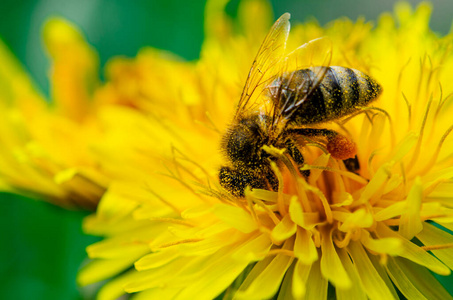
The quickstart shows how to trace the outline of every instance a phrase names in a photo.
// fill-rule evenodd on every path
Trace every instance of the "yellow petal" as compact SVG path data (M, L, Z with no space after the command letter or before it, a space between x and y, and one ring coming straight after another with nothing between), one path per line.
M29 76L25 71L16 57L10 51L5 43L0 38L0 64L3 66L0 69L0 103L3 104L9 103L20 100L23 96L27 96L27 101L39 101L44 99L39 97L33 82ZM30 97L31 95L35 95L35 97Z
M430 186L436 183L451 179L453 176L453 167L445 167L447 168L442 168L434 172L431 172L422 177L423 184L424 183L426 183L426 186Z
M301 204L297 197L292 197L291 200L289 211L292 220L298 225L306 229L311 229L315 227L320 221L319 213L317 212L304 212Z
M385 253L394 256L399 255L403 251L402 244L401 240L396 238L383 238L375 239L371 238L370 233L366 230L361 230L361 241L363 245L368 249L375 252L380 253Z
M402 160L416 144L419 137L418 135L412 132L409 132L400 143L396 147L393 154L391 156L393 161L398 162Z
M399 256L404 257L431 270L432 271L441 275L450 275L450 270L436 258L425 251L423 249L404 238L386 226L378 222L377 232L380 237L387 237L400 238L402 245L402 250Z
M224 250L222 254L217 256L215 260L210 263L208 267L204 268L200 274L193 278L193 281L189 282L181 292L174 298L179 300L192 299L213 299L226 289L242 272L247 266L249 262L243 261L233 261L229 259L230 252ZM218 270L222 270L220 274ZM203 281L199 279L203 277Z
M375 213L374 217L376 221L381 221L390 219L401 215L406 207L406 203L404 201L400 201L385 208Z
M139 275L135 280L128 282L124 287L125 291L129 293L135 292L152 288L167 284L168 281L175 276L181 276L182 273L187 272L187 270L193 271L200 270L200 261L203 259L183 258L178 258L160 267L148 270L141 271L138 273Z
M416 236L424 245L428 246L432 246L432 250L430 250L436 257L451 269L453 270L453 235L426 222L423 222L423 230ZM436 251L436 246L440 247ZM444 248L441 246L447 246Z
M367 228L372 226L374 221L373 216L364 209L358 209L352 213L347 215L349 216L344 221L344 222L338 229L344 232L347 232L357 228Z
M383 186L389 178L391 173L389 168L394 164L392 163L386 163L381 166L373 177L368 184L367 184L362 192L358 201L356 201L356 205L365 203L369 201L375 193L377 193Z
M328 289L328 281L322 276L319 263L315 261L312 265L309 276L307 280L306 287L307 287L305 295L305 300L322 300L327 299Z
M179 251L176 250L176 248L168 248L166 249L162 249L161 251L149 254L142 257L136 262L134 263L135 267L138 271L145 270L162 266L174 259L178 257L180 255Z
M420 217L420 213L421 205L423 198L423 188L421 182L421 178L417 177L405 201L406 207L404 211L401 216L399 227L399 233L404 237L410 240L416 235L423 229L422 221Z
M138 259L143 253L137 255L133 255L118 259L98 260L91 262L80 270L77 276L77 283L82 286L84 286L104 280L127 269L132 265L134 261Z
M429 198L435 198L436 200L440 198L446 198L450 200L452 194L453 186L453 182L446 182L442 180L442 181L437 182L433 185L434 189L433 189L429 187L426 189L431 191L427 194L428 199Z
M316 159L313 163L314 166L325 167L327 167L330 157L330 154L323 154L316 158ZM310 170L310 176L309 178L310 184L316 184L316 182L321 174L322 174L323 170L319 168L315 168Z
M280 243L286 240L296 233L297 226L296 225L291 219L290 215L285 215L281 221L274 227L271 233L271 236L273 240L276 244Z
M130 270L130 271L123 273L122 276L119 276L109 281L101 287L96 296L96 300L103 300L120 299L120 297L126 293L124 289L125 284L137 278L139 274L136 270Z
M395 287L387 273L387 271L382 264L382 257L380 257L373 255L368 255L369 258L372 264L381 278L384 282L392 295L394 299L399 299L396 288Z
M346 192L334 192L332 196L335 200L333 202L336 204L332 204L331 207L337 207L348 206L352 204L354 200L351 194Z
M257 261L264 258L264 257L272 246L272 243L267 234L259 234L256 238L252 238L247 242L242 244L236 251L232 253L232 257L236 260L243 260L251 262L252 261Z
M337 252L342 263L352 283L350 289L336 289L337 300L347 300L352 299L357 300L361 299L365 300L368 299L365 292L362 287L360 279L356 269L354 267L350 258L347 253L344 249L337 249Z
M453 298L440 283L427 269L408 261L398 258L390 258L387 265L388 273L392 279L393 282L407 299L453 299Z
M257 223L253 219L249 213L238 207L230 205L219 204L214 207L213 213L226 223L231 226L245 233L249 233L253 231L258 229Z
M386 284L381 277L369 259L367 254L360 243L356 242L351 242L348 247L348 251L354 263L354 265L359 275L363 288L370 299L395 299Z
M175 299L179 293L181 293L182 288L168 288L164 287L160 288L153 288L134 294L133 300L138 300L160 299ZM117 299L116 297L112 297L110 298L105 298L105 300Z
M311 237L311 233L308 231L299 227L298 227L295 241L294 250L294 255L298 258L299 262L307 265L311 265L315 261L318 259L318 251Z
M450 230L451 231L453 231L453 223L435 222Z
M293 278L293 274L295 265L294 261L288 270L285 275L282 283L277 295L277 300L294 300L293 293L292 294Z
M332 210L330 206L329 202L326 197L322 190L314 186L310 185L303 180L299 180L298 182L302 185L305 190L311 192L317 196L321 202L326 216L326 219L328 223L332 223L333 221Z
M254 279L249 285L244 285L244 288L241 286L236 294L237 299L250 299L251 297L259 299L271 298L278 290L282 281L284 275L291 264L294 258L281 254L277 254L265 267ZM285 245L289 244L287 241L282 248L293 248Z
M229 229L215 235L207 237L199 241L188 243L182 243L178 245L179 251L184 254L188 256L207 256L212 254L222 248L226 248L233 242L238 240L243 234L233 229Z
M331 232L325 231L322 238L322 242L321 246L322 254L320 263L322 275L331 282L336 288L343 289L349 289L351 285L351 281L343 266L343 265L333 244Z
M266 34L271 25L272 25L269 21L273 19L272 13L272 9L269 2L253 0L251 1L241 1L238 11L238 17L240 21L242 26L246 30L245 34L252 43L258 45L262 40ZM256 20L252 20L251 15L261 16Z
M120 235L116 236L113 238L103 240L89 246L86 248L87 253L90 258L113 259L117 259L127 257L133 257L144 254L149 252L149 248L146 242L140 241L135 234L144 233L139 237L146 240L146 236L152 236L154 233L148 234L142 231L142 232L136 231L138 232L134 232L134 236L126 235L128 236Z
M53 59L52 88L52 92L58 108L66 115L77 120L81 120L87 112L92 91L97 84L97 78L98 60L97 55L87 44L78 30L66 20L58 18L53 18L48 20L44 27L44 40L50 54Z
M98 206L97 213L99 217L107 220L120 219L125 217L123 216L129 215L132 210L137 207L138 203L130 199L126 199L120 194L111 189L109 189L103 196L101 201Z
M313 264L304 264L300 261L297 261L295 265L294 270L292 281L292 294L294 298L299 299L303 298L305 296L307 288L306 285L310 272L312 265Z
M258 199L265 201L276 203L278 199L278 193L271 191L260 189L253 189L250 193L251 196Z

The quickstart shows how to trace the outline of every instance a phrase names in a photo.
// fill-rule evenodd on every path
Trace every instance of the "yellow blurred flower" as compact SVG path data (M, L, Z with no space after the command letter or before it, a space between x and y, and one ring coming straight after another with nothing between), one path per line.
M0 42L0 59L2 66L0 73L0 104L1 108L0 137L2 143L0 163L0 185L3 189L36 194L58 204L71 207L75 205L91 209L95 208L106 187L107 178L97 166L96 159L89 150L90 144L99 137L101 130L88 114L91 109L91 95L97 83L95 77L97 70L97 58L94 52L85 42L81 34L65 21L58 19L49 20L44 31L44 39L53 60L51 73L52 85L52 103L48 103L43 96L37 92L32 82L9 52L6 46Z
M449 275L453 265L453 236L438 225L453 231L453 144L452 129L453 61L452 36L438 37L428 29L430 6L422 3L415 12L406 4L397 5L395 17L384 13L375 27L363 21L336 20L325 27L312 23L294 26L288 42L289 50L318 37L327 36L333 43L331 64L359 69L375 78L385 90L374 104L350 118L329 126L351 137L357 145L359 169L356 174L315 145L304 146L305 167L312 172L307 180L299 175L282 151L268 147L267 151L283 163L281 169L275 169L281 188L278 192L256 189L246 193L246 198L234 198L219 186L217 176L219 168L224 162L219 147L222 134L231 120L249 67L269 27L270 8L260 1L244 1L240 8L237 25L224 14L224 1L210 1L206 11L206 37L200 59L194 62L184 62L168 53L146 48L134 59L115 58L107 68L107 82L101 85L92 79L95 56L73 28L58 19L49 23L45 38L54 62L53 96L56 107L47 108L22 74L11 65L10 70L16 80L8 82L11 91L2 91L0 96L14 102L0 101L10 113L0 121L0 139L7 141L8 148L1 149L2 182L12 188L29 190L68 202L75 192L78 200L100 201L96 214L86 219L84 226L87 233L105 236L104 240L89 247L87 251L92 261L81 270L78 280L83 286L109 279L98 293L99 299L115 299L127 291L139 299L211 299L216 297L242 299L326 299L333 295L340 299L397 299L399 292L409 299L452 299L432 274ZM69 57L70 63L60 65L58 57ZM56 138L48 132L59 132L62 138ZM239 34L233 28L243 28ZM263 17L250 19L249 15Z

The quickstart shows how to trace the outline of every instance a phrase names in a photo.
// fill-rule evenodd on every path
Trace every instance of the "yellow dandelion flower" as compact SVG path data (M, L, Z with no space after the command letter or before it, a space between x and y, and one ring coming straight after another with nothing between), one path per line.
M295 164L287 148L264 145L263 150L273 162L268 165L276 179L273 185L244 189L244 195L234 196L219 185L219 169L228 162L219 149L223 136L232 120L250 66L269 28L269 6L259 1L246 1L239 7L238 20L242 33L235 33L235 25L224 12L225 1L208 2L206 13L206 37L200 59L195 62L184 62L168 53L146 48L134 59L114 59L107 68L107 82L101 85L93 78L96 57L76 29L61 20L50 21L45 32L46 44L53 59L53 107L48 107L16 64L6 65L7 72L0 77L8 88L0 91L5 118L0 119L0 137L5 145L0 151L1 184L4 188L35 192L63 204L98 206L96 214L86 219L84 226L87 233L105 236L104 240L87 248L91 261L81 271L77 280L82 286L109 279L98 293L98 299L114 299L125 293L135 293L137 299L211 299L216 297L242 299L308 299L347 298L396 299L400 293L409 299L452 299L432 274L448 275L453 267L453 237L446 229L452 230L452 122L448 117L452 100L452 36L438 37L428 27L430 8L424 3L414 11L406 4L397 5L396 16L383 15L375 28L364 21L336 20L324 28L313 22L296 26L290 32L287 47L289 51L317 38L326 37L330 44L326 52L312 53L315 57L326 54L330 65L357 69L373 77L384 90L374 103L339 121L321 125L348 138L334 143L342 152L351 139L355 144L349 152L357 152L357 159L344 161L332 157L333 149L326 141L309 138L299 141L304 160L302 167ZM13 61L2 45L0 61ZM248 18L251 11L260 18Z
M98 64L97 54L86 42L79 30L65 20L53 18L44 25L44 41L51 59L51 102L39 93L31 80L4 44L0 40L0 60L3 65L0 75L0 105L2 116L0 123L0 138L2 145L0 152L0 189L8 191L31 194L65 207L79 207L94 210L112 180L134 180L139 176L144 177L159 159L150 162L148 154L135 155L151 146L156 152L171 151L167 136L161 133L164 128L167 134L174 125L156 121L170 114L170 108L178 108L176 100L172 103L169 99L178 99L182 89L188 104L195 99L190 88L195 82L185 82L185 78L193 71L191 66L174 55L151 49L144 49L133 62L119 57L106 68L108 82L102 85L96 77ZM130 167L132 162L144 168ZM166 85L165 89L155 88Z
M0 94L2 117L0 122L2 146L0 164L1 173L0 182L2 189L18 192L32 193L64 206L79 206L91 209L95 208L107 185L108 175L97 167L95 155L90 151L90 145L100 137L101 130L92 117L91 101L93 90L97 84L95 77L97 70L97 57L93 50L88 46L79 32L63 19L51 19L44 29L44 40L53 62L51 71L52 87L52 103L47 102L44 96L39 93L32 82L9 52L4 44L0 42L0 60L3 65L0 76L2 87Z
M183 140L176 141L175 136L196 132L193 128L180 129L199 117L202 110L187 112L194 106L198 105L201 96L196 88L197 84L212 85L208 82L200 83L199 73L214 72L214 64L195 67L172 54L150 48L141 50L136 59L116 58L106 67L107 82L102 85L96 77L98 62L97 55L84 39L78 29L65 20L53 18L44 25L44 41L51 59L51 102L39 93L31 80L4 44L0 40L0 60L3 65L0 75L0 102L2 117L0 121L0 137L3 146L0 150L0 190L31 194L66 207L79 207L94 210L112 180L134 181L138 178L146 178L156 164L161 164L161 156L149 154L149 148L155 153L172 152ZM226 89L235 90L234 76L226 72L222 81ZM175 118L181 123L164 121L169 117ZM211 144L212 149L218 146Z
M135 161L131 166L148 173L127 181L113 183L102 199L97 213L85 221L86 232L107 236L105 240L87 248L92 261L79 274L79 283L85 285L120 275L106 283L97 296L101 299L115 298L126 292L136 294L137 299L211 299L217 297L228 299L326 299L330 297L358 299L397 299L399 293L410 299L448 299L452 298L432 274L449 275L453 265L452 210L452 123L448 116L451 107L452 91L451 83L453 61L451 35L441 38L429 31L428 22L431 8L423 3L414 11L406 4L397 5L395 18L385 13L374 29L369 23L338 20L323 28L312 22L297 26L291 31L287 46L290 50L318 37L327 37L332 42L330 64L358 69L376 79L384 89L378 100L339 122L325 125L355 141L358 159L345 161L334 159L322 141L311 140L301 148L306 162L299 171L286 150L266 145L262 148L276 163L269 164L278 180L278 188L245 189L245 197L234 197L218 185L218 170L225 162L218 149L224 131L234 114L233 99L239 99L242 85L231 78L239 72L247 72L244 64L253 59L250 49L258 49L257 36L264 36L263 23L243 21L245 35L234 35L219 2L210 2L207 9L207 36L200 60L188 66L186 77L178 83L180 94L165 104L165 95L154 95L156 100L143 109L152 115L157 110L158 119L147 118L135 124L151 129L162 126L147 139L156 139L158 145L143 145L136 154L146 153L150 162L156 156L163 163L159 165ZM240 19L250 10L268 10L261 2L246 2L239 12ZM141 63L139 58L130 63L137 71ZM309 177L300 174L310 169ZM136 84L143 84L147 80L142 78Z

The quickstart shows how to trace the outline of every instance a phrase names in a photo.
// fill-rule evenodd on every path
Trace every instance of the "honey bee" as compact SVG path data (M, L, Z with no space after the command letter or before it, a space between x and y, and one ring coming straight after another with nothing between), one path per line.
M294 163L300 167L304 165L304 157L299 149L301 136L325 139L326 148L333 158L344 160L354 157L356 149L353 142L335 131L326 128L310 127L347 116L376 99L381 92L381 87L375 80L358 70L337 66L329 66L329 51L318 67L312 62L305 67L301 62L309 51L323 53L315 50L317 44L323 45L318 39L303 45L285 56L285 49L290 27L289 20L290 14L286 13L279 18L272 27L261 46L249 72L233 121L224 135L221 144L228 160L228 165L219 167L219 184L234 196L243 197L246 187L273 190L278 190L278 181L271 167L270 160L276 159L262 149L266 145L285 150ZM303 171L302 175L309 177L309 171Z

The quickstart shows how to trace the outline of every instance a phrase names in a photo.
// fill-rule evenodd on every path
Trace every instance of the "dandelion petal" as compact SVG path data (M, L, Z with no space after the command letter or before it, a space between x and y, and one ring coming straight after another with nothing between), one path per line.
M251 239L246 243L245 243L234 252L233 251L232 257L237 260L256 261L262 259L267 251L269 250L272 245L271 241L268 236L264 234L260 234L258 237Z
M294 250L295 255L301 263L309 265L318 259L318 252L316 247L311 237L311 234L306 230L298 227L295 241Z
M436 273L440 275L450 275L450 270L436 258L428 253L418 246L407 240L401 237L395 232L386 226L382 224L378 224L377 231L381 237L391 237L400 238L402 245L402 251L399 255L425 267Z
M294 222L295 223L301 227L307 229L311 229L315 227L319 222L320 221L319 214L318 212L304 212L301 204L297 198L292 198L289 210L289 215L290 213L291 218Z
M437 245L441 246L447 244L453 244L453 236L450 234L430 224L425 222L423 225L423 230L416 236L423 244L428 246ZM453 246L442 249L432 250L430 251L437 257L446 265L453 270Z
M297 299L301 298L305 295L306 291L306 283L308 279L312 265L310 264L307 265L302 263L299 259L295 265L293 274L292 289L292 293L293 297Z
M392 279L393 282L407 299L440 299L445 300L453 298L443 287L439 282L427 269L407 260L399 258L390 258L387 265L388 273Z
M315 262L311 267L309 277L308 277L306 286L309 287L306 291L305 298L307 300L320 300L327 299L328 286L328 282L321 273L320 267L319 263Z
M139 293L135 294L133 298L135 300L139 300L158 299L174 299L181 291L180 287L176 289L166 288L152 288ZM116 299L114 298L104 298L107 300L112 299Z
M357 271L354 266L346 251L342 249L338 249L337 251L340 259L352 283L350 289L336 289L337 300L347 300L351 299L358 300L366 300L367 298L366 294L362 287Z
M379 191L382 188L389 177L391 165L393 165L389 163L386 163L381 166L365 188L364 189L358 201L358 203L365 203L369 201L373 195Z
M137 278L140 275L135 270L131 270L116 278L111 280L104 285L98 292L96 296L96 300L105 300L118 299L125 294L124 286L129 282Z
M322 248L322 253L320 265L323 276L327 278L336 287L342 289L348 289L351 285L351 281L343 266L341 261L334 246L332 241L332 237L331 233L325 232L322 241L321 250Z
M233 262L228 259L230 253L219 256L218 259L214 262L200 274L195 277L175 298L180 300L191 299L213 299L228 287L239 275L247 266L248 262L242 261L237 261ZM162 297L157 298L151 298L154 299L167 299ZM199 278L203 278L203 280L199 280Z
M179 252L177 251L173 248L167 248L169 249L164 249L158 252L152 253L144 256L139 260L135 263L135 267L138 271L143 270L145 270L161 266L166 264L172 260L179 256Z
M293 296L292 290L293 280L293 274L295 266L294 261L286 273L279 291L278 294L277 300L291 300L295 299Z
M372 239L368 231L362 229L361 234L361 241L364 246L368 249L378 253L386 253L393 256L396 256L400 254L402 250L401 243L400 239L394 238L388 238Z
M241 208L228 205L219 204L215 206L214 213L221 219L229 225L245 233L250 233L258 228L256 222L252 219L250 215Z
M406 238L410 240L418 233L423 229L423 227L420 216L420 212L421 204L423 196L423 190L420 178L418 177L415 181L409 193L405 202L406 204L405 210L401 216L401 219L399 227L399 233Z
M281 242L286 240L296 233L297 226L296 225L291 219L290 215L285 215L281 221L276 225L272 231L271 236L274 242Z
M355 267L358 273L364 289L370 299L395 299L384 281L380 275L371 262L361 244L355 242L349 243L348 249L352 259Z
M250 277L256 276L250 284L243 284L239 289L236 295L237 299L248 299L252 298L262 299L271 298L278 290L285 274L292 262L293 258L282 254L278 254L269 262L259 274L249 274ZM285 242L283 249L287 248L289 242ZM258 265L262 262L260 262L254 267L261 268L263 267ZM246 283L247 280L243 282Z
M128 257L119 259L99 260L93 261L89 264L82 268L79 272L77 278L77 283L82 286L84 286L104 280L110 277L112 273L118 273L127 269L132 265L137 258L137 256Z

